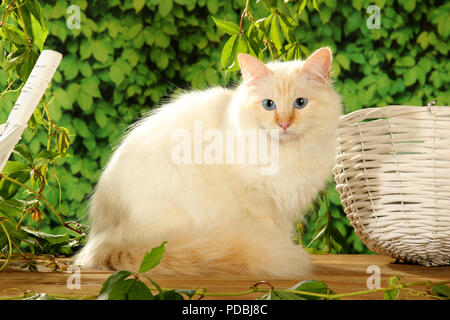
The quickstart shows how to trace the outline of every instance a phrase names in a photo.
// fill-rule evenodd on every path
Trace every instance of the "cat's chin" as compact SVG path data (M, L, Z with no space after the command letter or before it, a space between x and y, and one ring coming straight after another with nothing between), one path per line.
M292 141L294 141L300 138L301 136L301 131L299 130L289 130L285 131L281 130L278 130L278 134L272 137L276 139L277 139L281 142ZM267 129L269 128L261 128L259 129L268 130L273 130L273 128Z
M280 131L279 136L279 140L280 142L297 140L298 139L300 138L300 134L298 132L288 131Z

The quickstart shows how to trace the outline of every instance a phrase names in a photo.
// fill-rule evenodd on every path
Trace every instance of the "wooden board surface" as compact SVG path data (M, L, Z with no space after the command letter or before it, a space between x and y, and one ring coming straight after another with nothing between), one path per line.
M307 278L325 282L335 293L343 293L367 290L367 278L373 274L367 272L368 267L374 265L379 267L381 271L381 287L387 286L389 277L396 275L402 276L405 282L420 281L441 281L450 279L450 266L438 267L429 267L399 263L394 263L394 259L385 256L371 255L312 255L313 267L313 273ZM81 278L80 289L74 289L70 290L67 286L67 281L71 275L66 269L70 264L70 258L55 259L57 264L63 271L50 271L56 265L49 264L47 259L37 260L39 272L22 271L20 267L24 261L14 261L4 270L0 272L0 297L10 296L23 293L27 290L35 291L43 293L69 295L75 297L85 297L98 294L103 283L113 272L85 269L81 270ZM184 289L205 288L208 292L223 293L241 292L247 290L254 284L263 280L267 281L276 288L289 288L303 279L280 280L275 278L257 279L246 277L218 278L195 278L169 277L155 277L156 281L164 288ZM249 295L233 297L206 297L203 299L255 299L262 295L261 293L254 293ZM374 293L369 295L355 296L350 299L383 299L383 293ZM401 295L403 299L417 299L422 297ZM416 287L420 290L424 287Z

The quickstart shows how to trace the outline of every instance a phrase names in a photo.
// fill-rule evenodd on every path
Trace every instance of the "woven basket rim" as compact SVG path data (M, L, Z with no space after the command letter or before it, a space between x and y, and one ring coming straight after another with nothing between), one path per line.
M366 119L387 116L390 118L397 117L406 114L429 112L435 115L437 115L443 111L446 113L450 113L450 106L423 106L397 105L388 105L390 106L379 107L375 107L360 109L344 115L340 116L340 126L351 126L355 125L360 121ZM346 123L351 121L351 123Z

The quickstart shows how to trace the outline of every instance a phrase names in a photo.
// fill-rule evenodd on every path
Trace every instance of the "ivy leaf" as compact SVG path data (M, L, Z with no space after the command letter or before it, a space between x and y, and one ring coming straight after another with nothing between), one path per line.
M277 0L260 0L268 10L276 8L277 2Z
M299 294L297 294L280 289L275 289L271 290L270 300L306 300L304 297Z
M336 191L335 186L328 188L326 192L327 199L331 201L331 203L335 204L336 206L340 206L341 204L340 196L338 192Z
M183 296L179 293L178 294L178 290L166 290L156 296L155 297L156 300L184 300Z
M278 49L281 49L283 43L283 39L278 15L275 15L273 19L272 20L270 31L270 36L275 45Z
M167 16L171 11L173 7L173 0L165 0L163 1L159 1L159 14L163 17Z
M417 72L416 68L410 68L405 72L404 77L404 83L406 87L409 86L413 85L416 82L417 78Z
M21 216L23 212L22 207L23 207L22 203L16 200L12 199L5 201L4 200L0 200L0 213L2 212L8 216L9 217L19 217Z
M117 283L119 283L129 277L132 273L128 271L122 271L124 270L116 272L112 275L103 283L102 288L100 292L100 294L97 299L100 300L108 300L109 296L109 295L111 291Z
M149 288L141 281L137 279L126 279L128 280L121 281L116 284L111 291L108 300L155 300L155 298L152 294Z
M181 293L186 295L190 300L195 295L196 291L197 290L191 289L179 289L175 290L177 293Z
M330 20L332 15L332 11L329 7L325 6L320 12L319 15L321 20L323 24L327 24Z
M335 59L339 64L340 65L346 70L350 70L350 62L346 56L342 54L337 54L339 55L336 55Z
M320 12L318 5L317 0L313 0L313 6L316 11Z
M125 279L127 280L119 279L114 285L111 289L108 295L108 300L129 300L128 297L128 292L132 290L131 289L135 283L136 279Z
M51 244L58 244L66 242L70 237L70 235L66 233L66 234L55 235L33 230L27 227L21 227L20 229L33 236L37 238L42 239L47 241Z
M307 0L302 0L302 1L299 6L297 13L297 15L300 15L301 13L304 9L307 3Z
M440 285L436 285L432 287L432 289L433 293L439 296L441 296L445 297L450 298L450 287L444 284Z
M395 66L404 67L411 67L415 65L416 64L416 60L413 57L409 56L405 56L396 60L395 64L394 64Z
M13 152L18 154L28 161L30 164L33 163L33 156L30 149L27 145L23 144L18 144L15 148Z
M108 118L106 114L103 110L96 108L95 113L95 119L100 128L104 128L108 122Z
M65 65L63 70L64 74L65 80L68 81L75 79L79 72L79 67L77 63L67 63L67 65Z
M163 257L165 250L165 245L168 241L164 241L159 247L156 247L152 249L150 253L148 252L146 253L139 269L139 273L144 273L152 269L158 265Z
M216 14L218 12L219 6L219 0L207 0L207 2L206 4L208 9L211 14Z
M75 128L77 134L84 138L88 138L92 135L88 127L85 122L82 119L76 118L74 119L73 120L73 125Z
M80 91L76 99L77 102L81 109L86 112L91 110L93 105L93 100L92 96L87 93L83 90L80 90Z
M351 60L359 64L365 64L366 61L364 55L361 53L354 53L350 54L350 56Z
M299 283L293 286L290 290L306 291L307 292L323 294L327 294L328 289L328 285L322 282L314 280L307 280ZM305 299L314 300L323 300L323 298L318 297L314 296L310 296L305 294L297 294L301 297Z
M294 59L296 50L296 46L295 45L293 46L287 51L286 56L286 61L289 61Z
M352 4L354 8L358 11L360 11L362 7L363 1L364 0L352 0Z
M393 289L384 291L384 300L397 300L399 296L400 291L401 290L398 288ZM389 279L389 286L393 286L394 287L399 285L400 284L400 280L398 277L394 276Z
M93 97L100 98L102 97L99 88L99 83L98 78L94 77L90 77L90 78L83 79L81 82L81 90Z
M55 151L54 151L43 149L36 155L36 160L53 160L59 156L59 152Z
M24 45L26 46L30 44L29 43L25 37L24 33L20 30L8 24L3 24L1 29L0 30L4 35L5 39L6 38L12 42L17 46Z
M133 8L135 9L136 13L139 13L141 11L145 4L145 0L133 0Z
M106 63L109 57L109 52L105 45L103 41L97 40L95 40L93 45L91 46L96 49L94 50L92 50L93 55L96 60L102 63Z
M31 175L31 168L27 165L23 163L14 161L8 161L3 169L2 173L24 184L30 179ZM0 195L5 200L11 199L17 193L21 186L3 178L0 182Z
M40 24L40 25L43 30L47 30L45 23L44 17L41 5L40 5L38 0L29 0L24 3L29 11Z
M234 34L236 35L231 36L224 46L221 56L221 63L224 68L228 68L232 63L235 59L238 41L238 34Z
M294 27L294 26L291 22L286 16L280 15L279 18L281 28L286 39L292 44L295 42L295 37L293 32L292 31Z
M217 27L224 32L231 36L238 34L240 31L240 30L239 26L229 21L226 21L213 17L212 18Z
M399 0L400 3L406 11L407 12L409 13L413 11L416 5L416 0Z
M40 51L42 51L44 46L45 40L47 39L48 33L48 32L44 24L44 28L42 26L38 20L36 20L34 16L30 16L31 20L31 32L34 44L36 44Z
M118 86L124 81L125 77L125 75L120 66L116 63L114 63L111 67L109 71L109 75L112 82L117 86Z
M334 225L330 224L328 226L330 234L335 241L347 251L348 250L348 246L347 242L345 238L340 232Z
M92 43L91 40L87 39L82 39L80 45L80 49L79 51L81 60L83 60L88 58L91 56L93 49Z

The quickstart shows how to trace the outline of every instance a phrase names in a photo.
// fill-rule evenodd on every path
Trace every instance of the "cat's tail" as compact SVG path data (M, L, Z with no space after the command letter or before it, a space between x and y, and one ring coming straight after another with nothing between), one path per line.
M272 229L262 230L257 226L233 226L232 228L218 227L212 229L195 232L183 233L152 243L123 243L109 244L96 241L92 239L77 257L75 263L84 266L105 269L137 271L144 256L153 247L159 246L163 240L167 240L165 254L160 264L150 272L155 275L199 275L203 276L212 275L250 275L273 276L284 278L304 277L310 272L310 261L306 252L298 246L294 244L288 235L284 235L280 232L275 234Z

